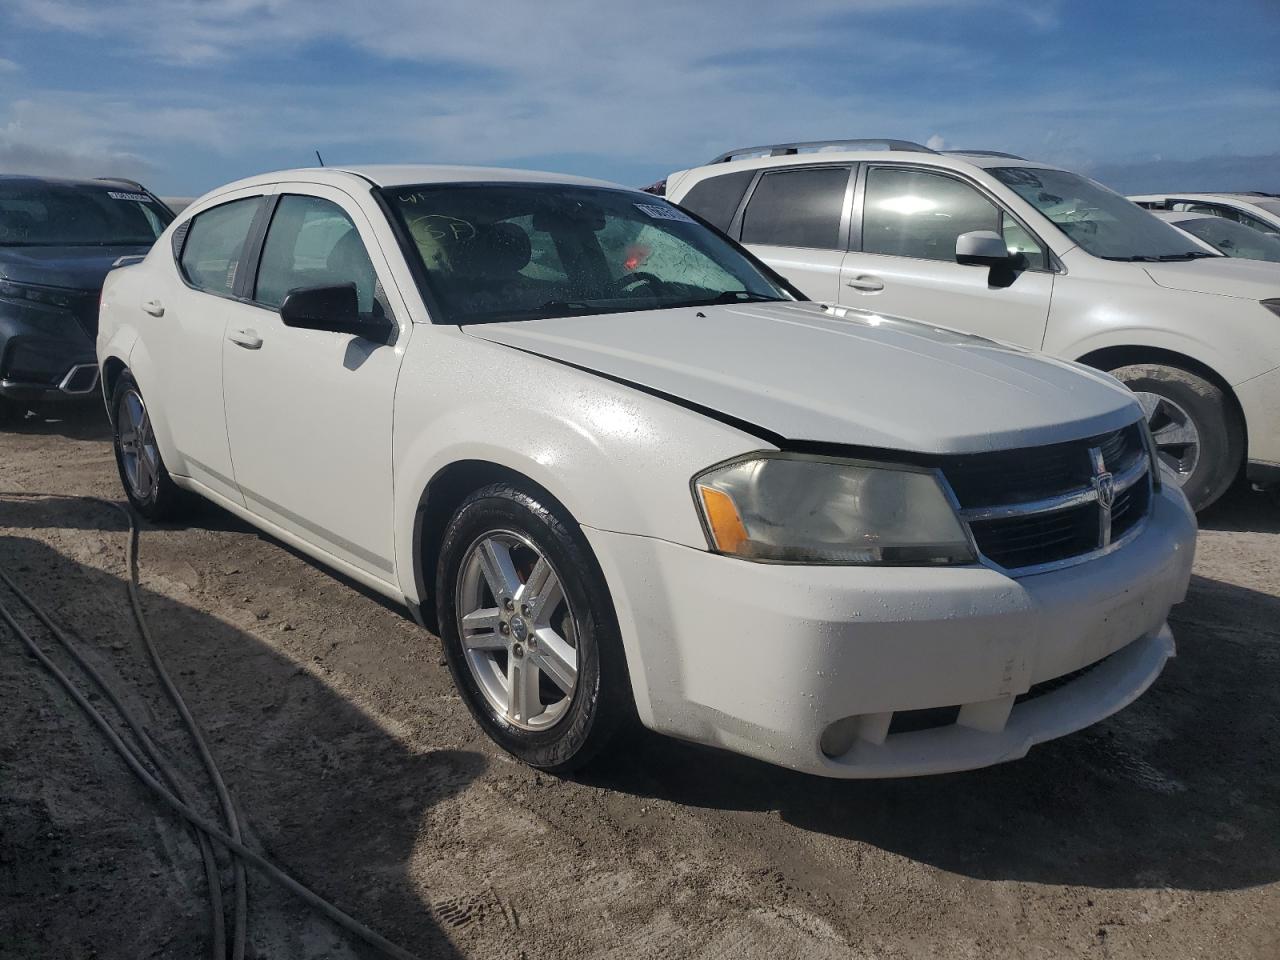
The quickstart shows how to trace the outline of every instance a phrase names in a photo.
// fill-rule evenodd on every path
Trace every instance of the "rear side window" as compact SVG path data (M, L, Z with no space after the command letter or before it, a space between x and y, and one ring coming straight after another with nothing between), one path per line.
M186 235L180 259L181 272L190 284L203 291L224 296L233 294L248 235L262 198L252 197L223 204L196 215L185 226Z
M742 242L747 243L828 249L841 249L840 224L849 172L846 167L821 168L770 172L763 176L752 195L743 217Z
M299 195L286 195L281 197L272 217L263 249L256 284L254 299L265 306L279 308L288 292L295 289L355 283L359 311L364 314L385 315L374 269L366 249L350 216L337 204L323 198Z
M727 232L745 191L756 173L748 170L708 178L698 182L680 202L681 206L700 216L721 230Z
M868 172L864 204L863 251L869 253L942 261L955 261L956 238L963 233L982 230L1000 232L1001 226L1000 211L986 197L970 186L951 177L917 170L876 167ZM1030 241L1013 230L1005 234L1006 243L1022 244Z

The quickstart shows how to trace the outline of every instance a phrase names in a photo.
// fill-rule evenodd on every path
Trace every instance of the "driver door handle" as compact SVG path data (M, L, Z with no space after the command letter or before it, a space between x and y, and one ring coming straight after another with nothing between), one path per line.
M853 278L846 280L846 286L860 291L871 292L879 291L884 289L884 282L880 279L876 277L868 275L860 275Z
M157 299L149 299L142 302L141 307L146 313L156 317L160 317L164 315L164 307L161 301Z
M232 342L247 349L255 350L260 348L263 343L262 337L258 335L256 331L252 329L235 330L228 334L228 339Z

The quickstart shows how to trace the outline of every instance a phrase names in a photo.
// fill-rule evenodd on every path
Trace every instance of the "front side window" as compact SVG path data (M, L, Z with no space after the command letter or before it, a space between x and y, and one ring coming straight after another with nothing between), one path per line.
M1090 254L1106 259L1128 261L1182 260L1213 256L1197 246L1177 230L1126 198L1088 179L1065 171L1026 167L991 168L988 172L1033 206L1073 241Z
M909 168L876 167L868 171L864 201L863 252L924 259L955 262L956 239L962 234L974 231L1001 232L1001 213L994 204L974 188L952 177ZM1018 225L1010 219L1011 229L1005 235L1006 241L1032 247L1030 237L1012 228Z
M1177 222L1177 226L1213 246L1228 256L1242 258L1280 262L1280 240L1239 223L1216 217L1198 217Z
M742 243L748 243L835 250L844 249L840 226L849 173L846 167L825 167L769 172L762 176L747 205L742 222Z
M264 244L253 298L265 306L278 309L291 290L352 283L356 286L358 308L361 313L381 316L386 314L373 265L352 219L339 205L323 198L300 195L283 195L272 216Z
M150 246L173 218L171 212L149 195L124 186L58 183L35 180L7 180L0 184L0 246Z
M228 297L233 293L248 234L261 203L259 196L229 202L206 210L193 217L186 226L187 234L182 246L180 261L181 270L187 281L200 290Z
M476 183L387 188L383 194L403 226L425 271L428 292L443 311L442 322L462 324L660 309L683 306L793 299L762 265L664 199L621 190L556 184Z

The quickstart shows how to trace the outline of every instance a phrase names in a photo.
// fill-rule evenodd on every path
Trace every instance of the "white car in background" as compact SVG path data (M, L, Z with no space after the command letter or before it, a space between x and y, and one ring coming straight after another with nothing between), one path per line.
M665 195L725 231L815 299L910 317L1016 344L1109 371L1139 394L1163 461L1197 510L1214 502L1243 471L1258 485L1280 485L1280 273L1270 264L1220 257L1102 185L1063 169L990 152L943 155L908 141L826 141L742 148L666 178Z
M172 518L195 492L411 610L441 635L454 682L484 731L516 757L551 771L579 767L631 716L655 730L825 776L860 777L932 773L997 763L1109 715L1142 694L1174 651L1167 611L1186 594L1195 540L1194 518L1177 487L1162 482L1139 404L1115 381L1094 372L928 325L809 302L757 260L663 199L599 182L519 171L415 166L287 171L232 183L189 206L140 263L111 272L103 296L97 347L123 487L146 517Z
M1231 257L1280 263L1280 235L1267 234L1239 222L1205 213L1181 212L1162 210L1151 210L1152 215L1184 232L1199 243L1207 250Z
M1280 195L1257 192L1212 194L1208 193L1154 194L1129 196L1130 200L1149 210L1161 210L1212 215L1233 221L1264 233L1280 236Z

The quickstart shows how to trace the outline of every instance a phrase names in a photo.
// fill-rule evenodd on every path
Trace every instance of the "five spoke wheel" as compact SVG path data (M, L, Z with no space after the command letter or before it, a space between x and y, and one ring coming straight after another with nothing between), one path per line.
M1201 446L1199 432L1195 422L1187 410L1172 399L1153 392L1134 391L1144 412L1156 446L1157 457L1173 472L1180 486L1194 473L1199 462Z
M578 681L578 626L558 574L547 557L526 537L512 530L492 530L478 537L464 553L457 582L456 605L459 635L468 667L489 705L510 724L529 731L545 729L560 720L570 706Z
M136 390L130 389L124 393L118 409L118 443L124 474L133 494L137 499L145 501L153 497L160 475L160 458L149 416L143 399Z

